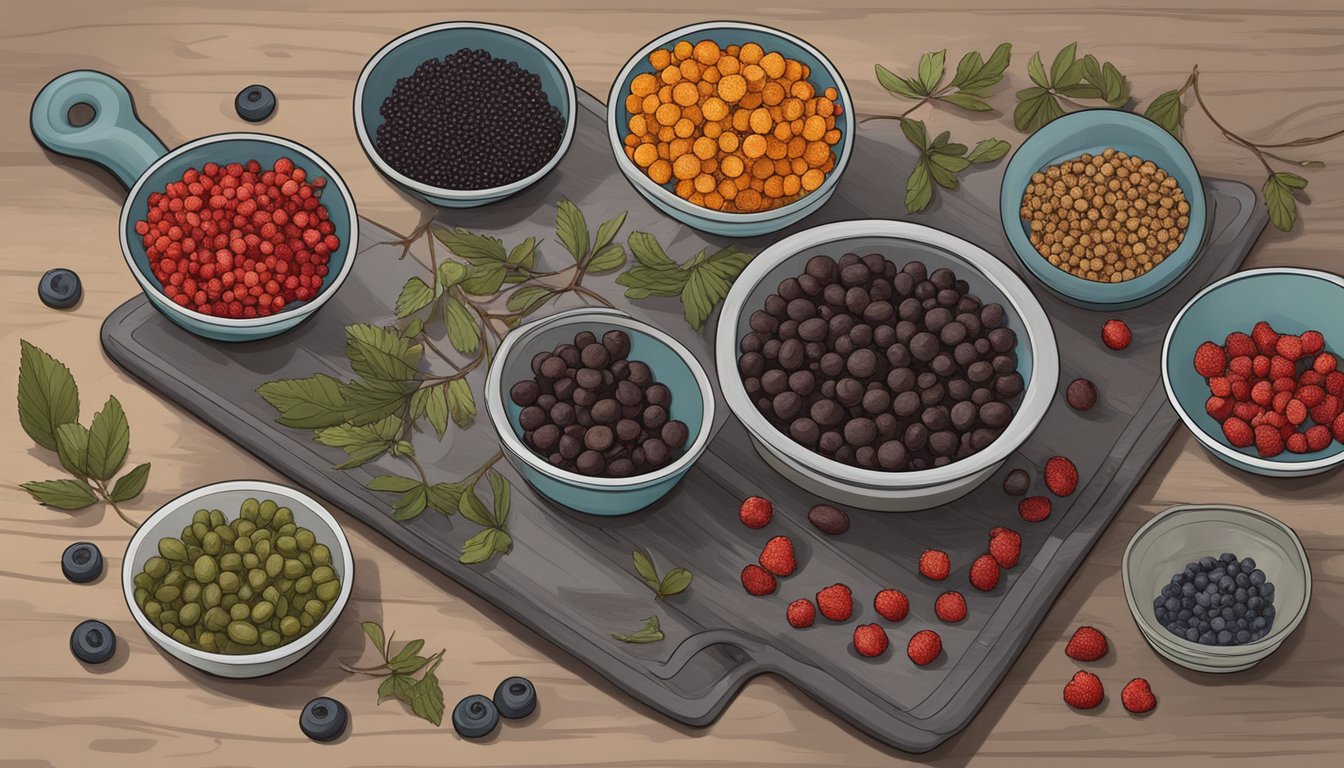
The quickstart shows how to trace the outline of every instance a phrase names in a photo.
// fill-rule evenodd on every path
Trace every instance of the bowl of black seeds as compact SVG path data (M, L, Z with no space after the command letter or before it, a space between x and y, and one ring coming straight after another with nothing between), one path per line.
M563 311L515 328L504 338L491 363L485 387L486 410L510 464L540 493L560 505L591 514L608 515L628 514L653 504L678 482L707 447L714 417L714 395L703 367L686 347L659 329L611 309L586 307Z
M1260 511L1230 505L1183 505L1164 510L1139 529L1127 547L1121 564L1125 593L1132 614L1147 642L1163 657L1193 670L1219 673L1246 670L1278 649L1303 619L1310 600L1311 574L1305 552L1292 529Z
M369 60L358 78L354 99L355 126L362 147L379 171L407 190L440 207L473 207L495 202L531 186L556 167L571 144L576 126L576 91L571 74L556 53L534 37L505 26L473 22L449 22L416 29L388 43Z

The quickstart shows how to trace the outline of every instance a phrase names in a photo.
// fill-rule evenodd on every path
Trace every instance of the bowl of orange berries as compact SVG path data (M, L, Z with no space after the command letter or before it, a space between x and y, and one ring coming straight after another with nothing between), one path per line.
M655 39L636 52L614 81L608 101L608 134L619 168L635 189L655 206L685 224L707 232L735 236L750 236L773 232L798 221L819 208L830 197L853 151L854 116L848 91L838 71L816 48L795 36L762 25L717 21L681 27Z

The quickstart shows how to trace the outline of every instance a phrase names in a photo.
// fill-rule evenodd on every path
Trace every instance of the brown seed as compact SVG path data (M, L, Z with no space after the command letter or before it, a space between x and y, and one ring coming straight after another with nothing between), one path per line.
M1085 378L1079 378L1072 381L1069 385L1066 392L1066 398L1069 405L1076 410L1083 411L1091 409L1097 403L1098 393L1096 387L1091 381Z
M821 504L811 508L808 514L809 522L820 531L829 535L837 535L845 533L849 528L850 521L847 514L834 506Z
M1021 469L1014 469L1005 478L1003 484L1003 489L1006 494L1013 496L1022 496L1027 493L1030 487L1030 478L1027 472Z

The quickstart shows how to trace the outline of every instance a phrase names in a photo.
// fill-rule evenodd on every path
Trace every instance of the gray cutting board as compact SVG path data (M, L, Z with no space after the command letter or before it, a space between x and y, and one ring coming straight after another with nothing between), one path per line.
M419 271L377 226L361 221L361 250L349 282L313 320L278 338L241 345L208 342L177 329L139 297L118 308L103 325L103 345L118 364L272 466L387 536L392 542L463 584L659 712L690 725L712 723L747 679L765 671L779 674L873 737L908 752L929 751L967 724L1008 670L1061 590L1157 454L1178 421L1159 385L1159 357L1163 333L1176 312L1198 289L1238 268L1267 219L1251 190L1238 182L1207 180L1212 225L1204 252L1176 288L1146 306L1123 313L1136 339L1125 353L1107 352L1097 339L1105 315L1070 306L1040 288L1038 295L1053 321L1062 357L1061 387L1079 375L1096 381L1102 394L1098 407L1082 415L1057 402L1035 434L993 479L957 503L918 513L851 512L852 528L842 537L824 538L806 522L806 511L818 501L773 473L751 448L745 430L721 406L709 449L676 489L653 508L622 518L599 518L551 506L501 464L516 487L509 524L515 549L485 565L463 566L456 560L463 541L479 529L465 520L426 513L404 525L389 519L389 498L362 487L372 475L404 468L390 457L347 473L331 470L341 451L314 444L309 433L280 427L255 388L264 381L323 372L347 378L342 326L355 322L389 324L401 283ZM484 209L440 212L442 222L494 234L511 244L529 235L550 238L557 199L567 195L595 222L628 209L627 229L653 232L677 260L729 241L692 230L654 211L620 177L606 142L603 105L584 93L576 140L560 167L528 192ZM901 200L914 155L893 120L863 122L850 165L831 202L795 229L841 219L905 216ZM1037 287L1010 253L996 213L1001 165L968 175L964 185L913 220L953 232L995 253ZM1033 473L1057 452L1073 457L1083 477L1078 491L1041 524L1024 524L1000 486L1004 473L1021 466ZM416 451L436 480L456 480L497 449L483 414L475 426L439 441L417 434ZM668 329L699 354L713 381L712 323L697 335L684 323L676 300L626 301L609 275L585 283L636 316ZM801 568L772 597L750 597L739 584L738 573L774 534L788 534L796 543ZM892 650L877 659L862 658L850 649L853 626L876 620L870 599L883 587L898 587L912 598L910 617L889 628ZM854 588L857 606L853 621L794 631L785 622L786 603L839 580ZM1008 524L1024 535L1023 559L990 594L967 587L968 564L986 548L987 530ZM686 566L695 576L691 589L660 604L635 576L630 555L636 547L650 552L661 569ZM904 658L909 635L930 626L943 635L945 655L920 669ZM737 521L736 506L751 493L773 498L780 510L765 530L749 530ZM931 611L937 593L961 587L969 602L969 618L957 627L940 624ZM956 567L948 581L935 584L917 577L917 557L927 546L947 550ZM648 615L658 615L667 639L647 646L619 643L609 633L634 631ZM549 238L541 246L541 264L564 265L569 257ZM769 235L741 243L755 252L773 241Z

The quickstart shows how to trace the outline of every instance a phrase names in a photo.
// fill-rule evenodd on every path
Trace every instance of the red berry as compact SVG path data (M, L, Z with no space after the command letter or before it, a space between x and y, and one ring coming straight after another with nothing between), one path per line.
M1044 496L1031 496L1020 500L1018 507L1019 515L1028 522L1040 522L1049 517L1052 509L1052 504L1049 498Z
M1065 652L1067 656L1075 660L1089 662L1098 660L1107 654L1109 647L1106 637L1098 630L1093 627L1085 625L1077 628L1066 646Z
M1228 378L1224 376L1217 376L1208 380L1209 391L1214 395L1220 397L1227 397L1231 396L1231 389L1232 381Z
M1324 336L1321 332L1314 330L1310 330L1301 334L1300 338L1303 354L1313 355L1319 352L1324 348L1325 342Z
M1334 439L1344 444L1344 414L1340 414L1332 423L1330 428Z
M773 504L767 499L757 496L752 496L743 501L739 510L739 516L743 524L752 529L761 529L771 522L774 512Z
M874 610L886 620L895 622L903 620L907 616L909 609L909 601L906 595L897 589L885 589L878 592L874 599Z
M1311 368L1307 368L1298 377L1299 385L1305 386L1309 385L1324 386L1325 376Z
M946 552L929 548L921 556L919 560L919 571L924 577L934 580L943 580L947 578L950 572L950 559Z
M1225 349L1211 341L1206 341L1197 348L1194 357L1194 367L1198 373L1206 378L1220 376L1225 372L1227 359Z
M1314 359L1312 365L1312 370L1321 375L1327 375L1336 370L1337 366L1337 359L1335 355L1323 352Z
M798 599L791 602L787 608L787 620L792 627L801 629L812 626L815 620L816 610L812 602L806 599Z
M1272 457L1282 453L1285 447L1284 438L1279 429L1268 424L1262 424L1254 428L1256 449L1260 456L1266 458Z
M1254 351L1249 355L1235 356L1228 362L1228 372L1244 377L1250 377L1253 373L1253 367L1252 358Z
M1085 710L1092 709L1100 705L1104 697L1104 691L1101 681L1096 675L1086 671L1078 671L1063 689L1063 700L1071 707Z
M1216 420L1221 422L1231 414L1233 406L1233 402L1229 399L1225 399L1221 397L1213 396L1206 401L1206 413Z
M1145 713L1155 708L1157 702L1149 683L1144 678L1134 678L1122 688L1122 704L1127 711L1137 714Z
M1257 348L1253 339L1247 334L1240 332L1232 332L1227 335L1224 345L1228 355L1234 358L1254 356L1257 352Z
M1266 355L1273 354L1277 345L1278 335L1267 322L1261 321L1255 324L1252 331L1251 336L1261 354Z
M1319 451L1328 447L1332 438L1330 427L1318 424L1309 428L1304 435L1309 451Z
M1013 530L1001 527L996 527L990 531L988 551L1003 569L1015 567L1019 559L1021 550L1021 536Z
M1253 375L1260 377L1268 376L1271 368L1271 359L1266 355L1261 354L1254 357L1252 361L1252 369Z
M965 619L968 613L965 599L958 591L943 592L936 600L934 608L936 616L941 620L947 623L957 623Z
M1251 385L1246 381L1242 380L1232 381L1231 390L1233 399L1239 402L1246 402L1250 399Z
M1344 397L1344 372L1333 370L1324 375L1324 387L1327 393L1340 397Z
M1291 378L1296 376L1296 364L1285 357L1275 354L1270 360L1270 369L1268 375L1269 379Z
M741 582L748 593L757 596L769 595L775 591L777 584L775 577L757 564L748 564L741 573Z
M1283 412L1288 422L1294 425L1300 425L1305 421L1308 415L1307 408L1299 399L1289 399Z
M1288 436L1285 442L1286 449L1291 453L1298 454L1303 454L1308 452L1309 446L1307 438L1304 433L1295 432Z
M789 576L796 570L796 560L792 541L787 536L775 536L767 542L759 558L760 565L768 571L777 576Z
M877 657L886 651L889 645L889 640L884 630L878 624L865 624L855 628L853 636L854 649L861 655L867 657Z
M973 563L970 570L970 583L976 588L983 591L990 591L996 587L1000 579L1000 567L995 559L991 555L985 554L978 557Z
M1271 406L1274 392L1272 383L1265 380L1257 382L1252 388L1251 395L1251 400L1255 403L1263 407Z
M1320 386L1313 384L1307 384L1299 387L1295 393L1296 398L1302 402L1308 408L1312 408L1321 403L1325 397L1325 390Z
M932 630L922 630L915 633L908 642L907 655L916 665L923 666L933 662L942 653L942 644L940 636Z
M1279 355L1291 361L1295 362L1303 355L1303 349L1301 340L1298 336L1292 335L1280 335L1277 341L1275 349Z
M1234 405L1232 416L1248 422L1260 414L1264 412L1264 407L1251 402L1239 402Z
M826 618L833 621L845 621L851 617L853 609L852 592L846 585L837 583L819 591L816 596L816 603L822 615Z
M1341 413L1341 400L1339 396L1330 394L1325 397L1321 403L1309 410L1309 415L1313 421L1319 424L1330 424Z
M1102 328L1102 339L1105 345L1113 350L1122 350L1128 347L1132 340L1132 332L1124 321L1117 318L1113 318L1106 321Z
M1045 467L1045 482L1050 491L1056 495L1063 497L1071 495L1076 489L1079 479L1078 469L1068 458L1061 456L1054 456L1047 460Z

